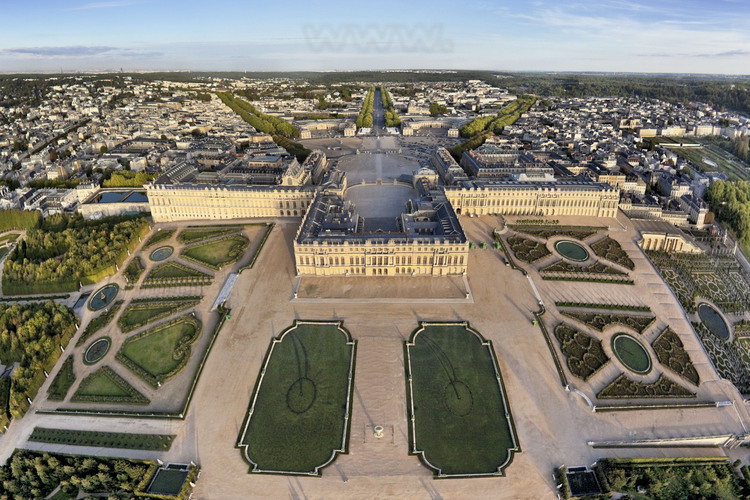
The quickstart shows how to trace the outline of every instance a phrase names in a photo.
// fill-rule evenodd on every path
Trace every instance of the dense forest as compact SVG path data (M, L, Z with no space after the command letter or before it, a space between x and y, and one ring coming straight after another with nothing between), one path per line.
M711 184L706 193L706 198L717 218L729 227L740 241L745 244L750 243L750 183L743 181L726 182L718 180Z
M94 495L98 497L113 499L126 499L138 497L144 497L143 492L158 466L155 462L123 458L115 458L45 453L27 450L16 450L7 465L0 467L0 499L41 499L46 497L60 485L64 498L76 498L79 492L92 493L108 492L106 496ZM179 496L184 498L190 491L187 483L185 492ZM156 497L144 496L151 499Z
M28 230L26 236L8 256L3 271L3 289L6 294L44 293L77 290L79 281L85 284L97 281L105 276L115 272L115 264L121 264L127 256L128 249L136 245L139 237L148 231L148 219L142 216L108 218L98 221L86 221L80 216L54 215L46 218L39 228Z
M12 373L8 411L14 418L21 418L28 407L27 397L33 399L45 379L43 370L50 371L61 354L60 346L66 346L68 342L75 332L77 319L72 310L52 301L22 305L17 303L7 304L0 303L0 362L8 367L15 362L19 363Z

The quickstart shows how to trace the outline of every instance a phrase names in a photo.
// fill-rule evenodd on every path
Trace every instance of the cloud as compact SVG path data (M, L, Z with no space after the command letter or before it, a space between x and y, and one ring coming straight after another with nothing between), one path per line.
M158 57L164 54L156 51L143 51L107 46L54 46L52 47L23 47L3 49L0 53L14 56L44 58L77 58L103 56L127 58L145 58Z
M638 54L638 57L654 57L661 58L682 57L705 58L718 58L741 57L750 55L750 50L738 49L714 53L687 53L683 52L681 53L667 52L645 53Z

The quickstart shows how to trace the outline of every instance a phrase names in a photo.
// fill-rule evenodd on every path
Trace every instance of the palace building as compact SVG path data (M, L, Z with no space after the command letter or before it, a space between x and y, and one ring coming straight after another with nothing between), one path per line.
M294 241L295 264L298 276L438 276L461 275L466 272L468 260L468 242L456 215L442 190L429 189L429 180L421 179L415 185L417 196L407 202L405 212L398 218L396 231L366 230L364 219L358 214L354 205L340 194L323 191L317 193L304 218Z

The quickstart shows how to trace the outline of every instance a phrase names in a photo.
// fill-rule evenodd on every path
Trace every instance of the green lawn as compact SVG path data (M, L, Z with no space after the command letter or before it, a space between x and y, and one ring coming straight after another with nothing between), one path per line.
M154 494L175 496L179 494L183 486L188 475L188 471L184 470L162 468L157 471L156 475L147 489L148 493Z
M70 388L76 379L73 367L73 356L68 356L61 367L61 368L48 389L48 398L52 400L64 400Z
M328 464L337 452L346 451L348 436L345 417L349 414L351 406L348 402L351 387L349 379L355 348L349 334L340 327L340 323L317 323L295 322L296 324L274 341L264 364L265 373L251 401L251 410L239 437L238 446L243 449L243 457L252 465L251 472L279 471L303 474L319 474L321 467Z
M165 317L193 306L199 303L199 300L192 300L188 301L179 301L144 303L137 303L128 305L118 320L118 325L123 332L128 332L161 318Z
M150 247L167 240L171 238L174 234L176 230L162 230L157 232L147 240L143 247L144 250Z
M11 233L0 236L0 244L7 242L13 242L17 240L20 235L19 233Z
M203 229L187 229L183 231L178 235L177 239L180 243L187 244L224 235L238 232L241 228L231 228L213 229L209 228Z
M198 336L200 332L200 324L195 320L187 316L163 326L159 326L130 338L125 341L118 355L118 359L155 387L161 381L176 373L183 367L190 355L190 345Z
M249 241L243 235L234 235L228 237L192 246L183 250L182 255L190 259L205 264L215 269L238 260L242 257L244 249L248 247Z
M133 387L128 382L107 366L104 366L81 381L80 385L71 400L75 402L122 403L127 404L148 404L150 401Z
M468 330L466 324L424 324L407 343L407 378L410 388L411 408L414 418L410 440L412 453L423 452L423 460L440 476L448 476L501 474L503 469L509 465L515 452L520 451L501 380L496 376L494 355L491 345L484 343L481 337Z
M175 436L171 435L123 433L79 430L57 429L35 427L29 439L31 441L58 444L114 448L142 450L150 450L165 451L170 449Z

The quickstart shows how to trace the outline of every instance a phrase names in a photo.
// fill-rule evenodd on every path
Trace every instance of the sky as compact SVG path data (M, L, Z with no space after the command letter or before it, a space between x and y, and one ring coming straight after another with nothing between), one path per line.
M241 71L433 69L483 69L497 71L581 71L671 73L750 74L750 0L588 0L583 2L503 0L381 0L377 2L266 1L126 0L29 0L3 2L0 35L0 72L140 71L145 70Z

